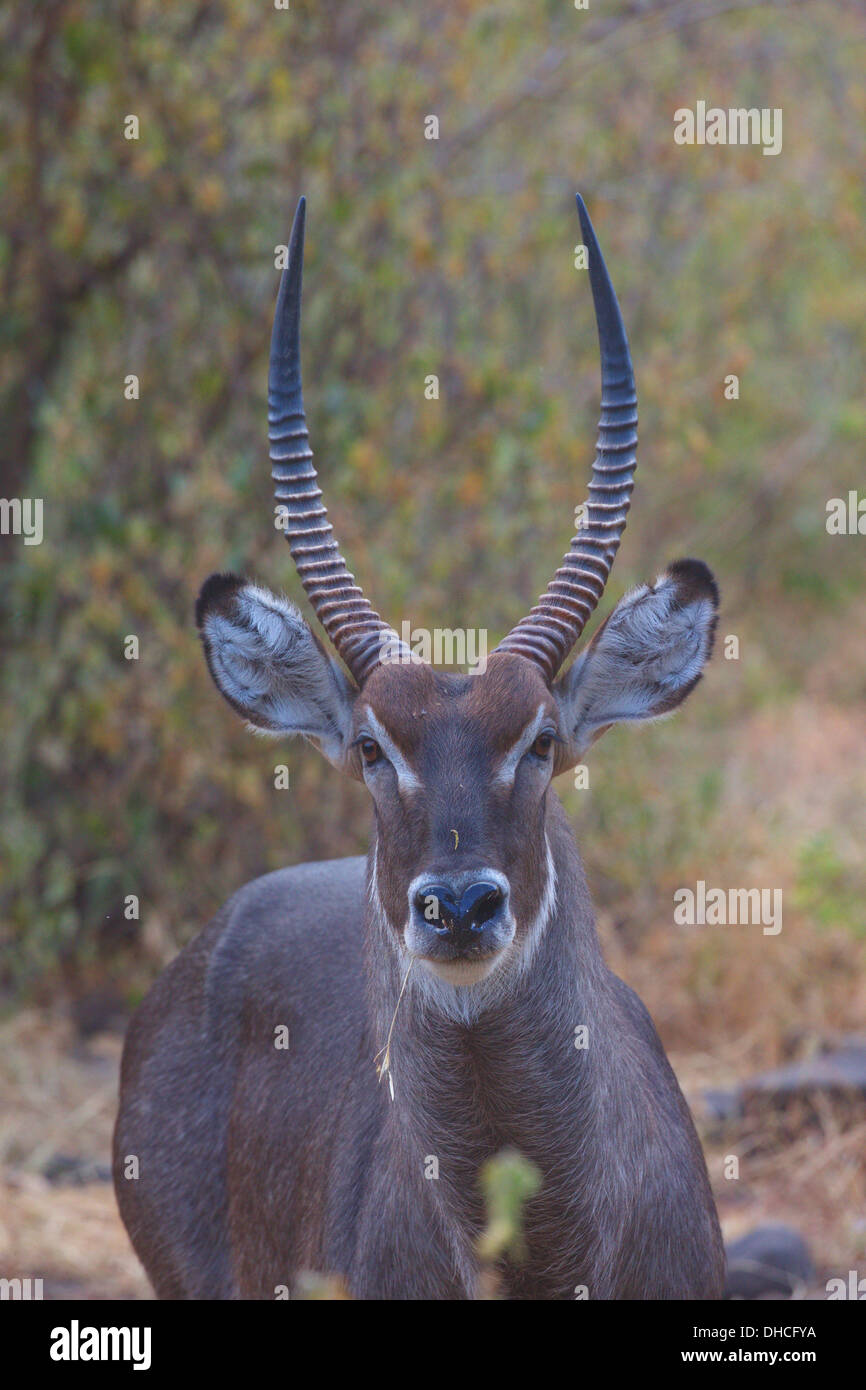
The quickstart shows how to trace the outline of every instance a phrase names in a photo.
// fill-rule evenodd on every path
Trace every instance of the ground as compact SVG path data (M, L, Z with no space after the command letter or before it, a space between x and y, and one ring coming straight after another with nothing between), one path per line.
M119 1219L108 1172L122 1039L115 1033L99 1033L82 1043L71 1023L32 1009L18 1014L0 1029L0 1271L9 1277L42 1278L45 1299L145 1299L153 1296ZM819 1128L802 1134L781 1149L768 1131L755 1123L733 1143L704 1138L725 1235L729 1239L762 1222L783 1221L802 1231L811 1248L819 1274L813 1287L799 1291L800 1297L823 1297L827 1278L863 1266L866 1247L862 1194L866 1185L866 1121L843 1130L828 1111ZM727 1056L672 1055L671 1059L702 1125L702 1093L706 1087L724 1087L742 1075L742 1059L749 1054L748 1039L741 1039ZM746 1155L747 1176L731 1182L722 1176L725 1153Z

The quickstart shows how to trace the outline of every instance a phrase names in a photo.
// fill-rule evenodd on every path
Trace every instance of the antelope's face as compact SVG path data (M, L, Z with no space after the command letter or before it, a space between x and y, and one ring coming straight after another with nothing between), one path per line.
M484 674L473 676L448 675L421 664L379 666L355 701L351 750L353 773L362 777L374 801L378 834L371 889L400 944L435 973L456 984L470 984L493 970L516 939L518 949L549 908L553 885L545 828L545 802L561 737L557 703L539 672L519 657L502 654L493 658Z
M373 800L378 830L370 890L398 948L453 985L470 985L496 969L509 953L531 951L554 907L555 875L545 832L546 797L552 776L574 766L598 736L615 722L648 720L671 712L693 689L710 654L718 596L712 576L702 561L682 560L622 599L569 670L558 674L602 593L626 520L635 466L636 402L630 356L617 302L585 209L578 199L602 350L602 414L585 518L547 591L493 653L482 675L453 676L416 661L370 605L346 568L322 503L304 416L299 361L300 288L304 221L303 201L296 217L275 316L269 384L271 457L278 504L304 590L347 670L329 656L292 603L230 574L211 576L199 595L197 619L213 679L230 704L261 732L305 735L339 768L364 782Z

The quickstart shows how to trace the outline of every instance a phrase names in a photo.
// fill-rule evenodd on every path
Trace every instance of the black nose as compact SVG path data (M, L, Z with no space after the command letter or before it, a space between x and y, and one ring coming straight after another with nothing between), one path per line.
M481 881L466 887L458 901L453 890L446 884L433 882L422 886L415 895L415 907L424 918L439 931L458 932L478 931L498 912L503 900L502 890L494 883Z

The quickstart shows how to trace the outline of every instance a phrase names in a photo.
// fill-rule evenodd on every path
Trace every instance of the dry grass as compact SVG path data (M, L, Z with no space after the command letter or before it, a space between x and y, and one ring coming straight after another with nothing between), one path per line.
M0 1273L6 1277L43 1278L45 1298L136 1299L151 1297L150 1287L122 1228L110 1181L97 1181L79 1185L54 1185L42 1174L46 1165L57 1153L109 1165L121 1042L116 1036L101 1035L85 1046L77 1042L70 1024L47 1014L27 1011L6 1022L0 1031Z
M862 1101L854 1121L849 1111L826 1103L819 1105L820 1119L783 1141L777 1115L769 1111L734 1122L723 1132L708 1122L702 1092L730 1079L740 1058L737 1050L728 1058L683 1058L673 1055L671 1059L691 1105L702 1137L725 1238L730 1240L761 1224L782 1222L801 1232L808 1244L818 1273L811 1295L825 1296L826 1279L859 1267L862 1273L866 1256L866 1105ZM732 1154L739 1159L739 1177L726 1179L726 1162Z

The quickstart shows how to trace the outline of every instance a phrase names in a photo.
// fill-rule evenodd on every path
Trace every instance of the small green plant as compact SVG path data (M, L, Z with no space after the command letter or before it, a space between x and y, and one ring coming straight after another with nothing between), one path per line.
M488 1161L481 1170L480 1179L487 1209L487 1224L477 1243L478 1254L485 1264L492 1264L506 1255L515 1263L520 1263L527 1257L523 1229L523 1209L526 1202L541 1189L542 1179L538 1168L515 1149L506 1148Z
M825 833L814 837L800 847L795 896L796 906L824 928L842 926L859 938L866 937L866 911L864 907L864 884L854 868L843 860L829 835Z

